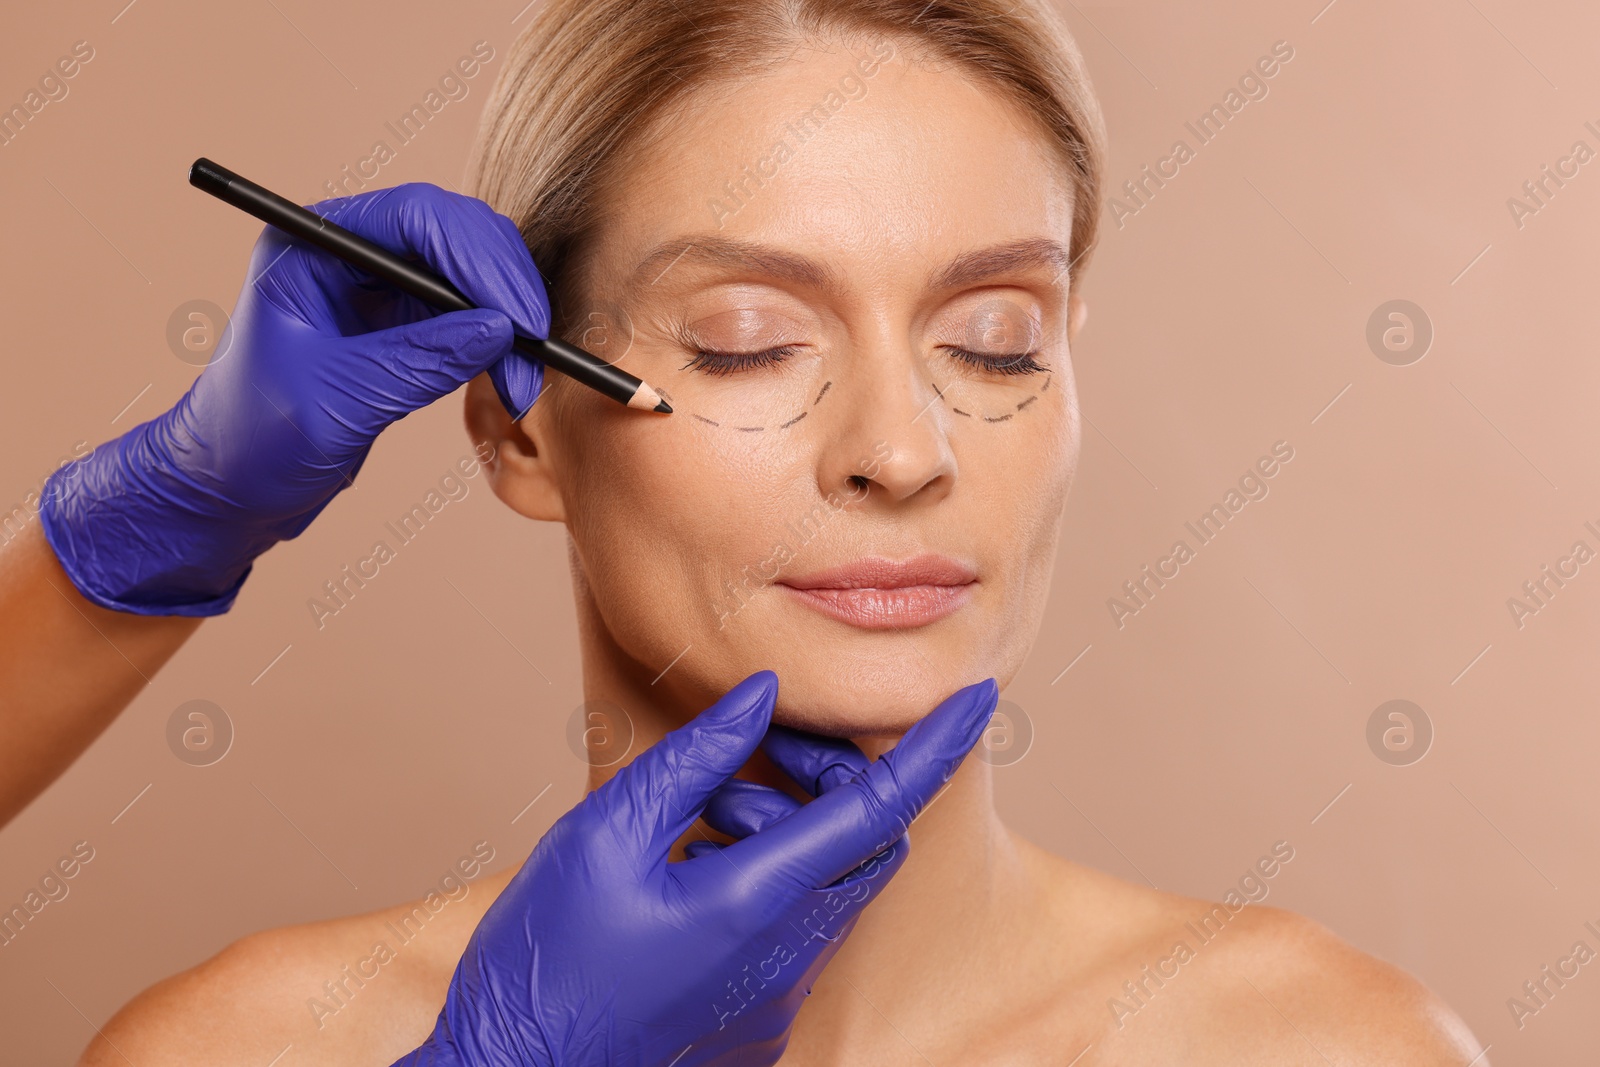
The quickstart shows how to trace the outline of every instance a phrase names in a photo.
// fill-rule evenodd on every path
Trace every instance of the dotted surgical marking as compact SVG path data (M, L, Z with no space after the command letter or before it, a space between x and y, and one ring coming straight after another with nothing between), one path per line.
M997 416L981 415L984 421L990 423L997 423L1007 421L1013 418L1015 413L1022 411L1037 400L1042 393L1049 388L1054 373L1047 371L1038 392L1017 403L1013 412ZM973 417L973 413L964 410L950 403L950 410L955 414L966 417ZM935 382L933 386L939 398L949 402L950 398L946 396L944 390Z
M786 429L801 421L809 412L804 410L800 414L780 424L777 428ZM815 407L828 392L833 383L830 379L822 386L811 406ZM692 417L711 426L721 427L721 423L694 412L688 412ZM733 426L732 428L741 432L764 432L767 428L763 426ZM658 390L664 398L670 402L671 398L664 392Z
M993 424L1011 420L1016 412L1021 412L1035 402L1043 393L1049 389L1053 379L1053 372L1047 370L1038 393L1017 403L1013 412L997 416L983 415L983 421ZM951 412L964 417L973 417L973 413L954 406L944 389L935 381L933 387L939 399L949 404ZM831 379L825 382L812 402L811 407L817 406L830 390L833 383ZM809 412L803 411L792 418L779 424L776 428L787 429L804 419ZM693 418L715 427L721 427L722 423L690 411ZM740 432L765 432L766 426L733 426ZM671 398L663 391L662 396L670 402Z

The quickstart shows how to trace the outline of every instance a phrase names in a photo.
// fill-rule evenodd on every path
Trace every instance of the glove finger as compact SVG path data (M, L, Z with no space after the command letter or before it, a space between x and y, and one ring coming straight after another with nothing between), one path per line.
M514 351L489 367L489 376L499 398L514 420L519 421L526 416L542 391L544 379L544 365L540 362L528 359Z
M761 747L771 760L804 790L815 797L852 778L869 765L868 759L855 744L846 739L838 739L778 725L770 727Z
M727 847L726 856L741 871L763 882L768 878L799 883L815 889L829 885L904 835L920 811L934 798L979 739L995 707L999 692L992 678L958 691L908 731L896 746L850 780L830 790L767 829Z
M527 358L511 348L514 338L510 322L498 311L483 308L476 311L444 313L404 325L361 335L361 342L378 345L376 358L379 368L361 367L363 381L373 374L394 377L399 384L411 380L418 388L396 390L396 396L409 395L416 408L432 402L488 368L490 379L505 409L518 421L525 417L543 390L544 364ZM473 336L460 337L445 325L443 340L434 341L434 327L443 320L453 320L456 316L493 315L494 328L479 344ZM385 336L406 339L412 347L455 355L443 367L448 373L438 376L439 365L422 365L413 361L413 353L385 346Z
M691 860L716 851L724 847L721 843L706 840L696 840L686 844L685 848L686 858Z
M738 838L756 833L799 809L802 805L792 797L779 790L753 782L735 778L728 781L710 795L702 816L706 823L721 833Z
M873 898L881 893L909 857L910 841L908 835L893 842L878 854L868 859L841 879L825 888L813 890L811 895L817 902L802 920L803 927L816 939L835 942Z
M378 429L450 393L509 352L513 337L511 320L497 310L479 309L445 314L361 336L353 341L371 358L324 368L336 387L358 396L378 417Z
M903 835L880 852L864 861L840 880L837 887L847 892L857 884L868 884L876 892L902 867L909 856L911 844L909 835Z
M739 683L715 704L683 726L667 734L590 795L600 817L606 821L613 836L625 842L633 855L648 863L663 863L672 845L699 816L712 793L730 779L754 753L769 724L779 681L771 671L760 671Z

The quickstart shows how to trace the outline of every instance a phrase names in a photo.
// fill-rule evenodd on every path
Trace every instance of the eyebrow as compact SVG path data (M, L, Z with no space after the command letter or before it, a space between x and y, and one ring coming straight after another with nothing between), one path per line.
M633 285L654 285L683 259L789 281L820 291L837 294L846 288L840 276L831 269L801 255L751 241L714 234L678 237L656 246L634 270ZM1070 271L1071 259L1067 249L1057 240L1035 236L962 253L937 270L928 282L936 291L965 287L999 276L1043 268L1053 270L1052 283Z
M1056 240L1040 237L1023 239L965 253L950 261L936 276L932 283L934 289L956 288L974 284L996 276L1043 268L1053 270L1055 280L1068 273L1071 261L1068 250Z

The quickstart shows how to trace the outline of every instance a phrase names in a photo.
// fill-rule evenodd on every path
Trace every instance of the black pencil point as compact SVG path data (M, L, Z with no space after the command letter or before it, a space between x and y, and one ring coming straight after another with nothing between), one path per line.
M672 413L673 409L665 399L661 399L653 410L662 413Z

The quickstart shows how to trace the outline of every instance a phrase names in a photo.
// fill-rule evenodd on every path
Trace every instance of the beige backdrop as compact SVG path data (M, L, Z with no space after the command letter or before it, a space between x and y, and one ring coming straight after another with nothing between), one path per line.
M1110 190L1165 165L1165 183L1107 210L1105 236L1087 284L1092 313L1076 357L1087 429L1046 627L1023 674L1005 693L1037 733L1031 751L999 774L1003 810L1016 827L1060 853L1166 889L1215 898L1278 839L1296 848L1268 896L1418 974L1460 1010L1500 1065L1576 1063L1592 1057L1600 1026L1600 964L1585 969L1519 1029L1506 1001L1600 925L1593 639L1600 620L1600 564L1562 563L1578 540L1600 551L1594 318L1600 151L1600 9L1585 1L1261 2L1065 5L1103 97L1112 143ZM583 777L563 727L581 697L562 531L517 520L478 480L319 632L306 603L469 452L454 398L390 430L359 477L305 536L266 555L231 615L209 623L76 767L0 836L0 906L18 902L57 859L87 840L95 857L0 956L0 1029L7 1063L65 1064L127 997L252 930L365 909L420 894L480 838L512 863L576 797ZM80 40L94 54L0 153L5 372L0 393L0 501L8 511L63 457L159 414L196 373L168 344L169 318L192 299L232 306L259 225L186 186L186 165L203 153L305 203L341 174L481 39L497 57L380 171L376 184L423 180L458 186L479 107L524 16L520 0L408 5L101 0L10 6L0 38L0 105L19 101ZM1294 451L1255 499L1120 628L1107 604L1280 440ZM223 708L236 736L220 763L188 766L168 747L168 719L191 699ZM1280 41L1292 56L1207 144L1187 129ZM1388 700L1413 701L1434 735L1424 760L1411 748L1369 743L1368 719ZM1578 571L1519 624L1507 603L1547 565ZM1410 348L1402 331L1369 345L1368 320L1391 300L1413 301Z

